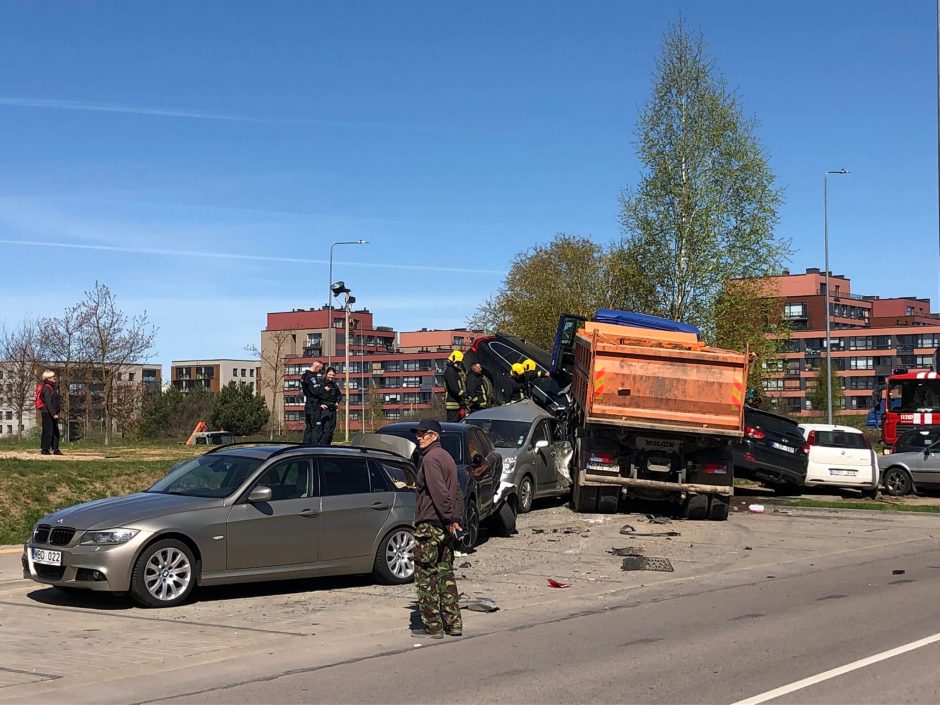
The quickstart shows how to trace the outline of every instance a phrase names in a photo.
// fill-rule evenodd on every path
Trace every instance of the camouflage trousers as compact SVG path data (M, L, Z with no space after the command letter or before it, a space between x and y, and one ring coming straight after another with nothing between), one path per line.
M428 632L454 631L462 631L462 619L458 602L458 593L453 569L454 545L452 537L442 528L430 523L419 523L416 529L414 550L415 568L414 578L421 619Z

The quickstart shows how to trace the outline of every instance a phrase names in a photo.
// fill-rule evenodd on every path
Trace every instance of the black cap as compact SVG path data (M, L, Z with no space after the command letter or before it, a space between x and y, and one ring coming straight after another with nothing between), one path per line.
M413 433L430 431L440 435L442 434L442 428L439 422L433 419L428 418L420 420L416 427L411 428L409 432Z

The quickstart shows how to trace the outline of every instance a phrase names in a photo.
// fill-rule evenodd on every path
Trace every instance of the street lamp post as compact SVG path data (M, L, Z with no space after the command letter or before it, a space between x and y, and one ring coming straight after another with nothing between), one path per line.
M369 241L361 240L354 241L340 241L332 243L330 247L329 262L328 303L329 316L328 321L328 334L327 338L328 352L328 357L327 366L330 366L332 361L332 354L335 347L335 334L332 317L333 308L332 303L332 292L333 280L332 276L333 254L333 248L338 245L360 245L369 244Z
M351 343L350 322L350 305L356 301L355 297L351 296L351 292L347 290L345 293L345 300L344 304L345 316L344 370L345 394L345 442L349 444L349 393L350 389L349 380L351 380L350 364L349 360Z
M824 244L825 288L825 323L826 345L826 376L827 398L827 423L832 425L833 419L831 352L830 307L830 276L828 222L828 175L833 174L849 174L846 169L827 171L824 176Z

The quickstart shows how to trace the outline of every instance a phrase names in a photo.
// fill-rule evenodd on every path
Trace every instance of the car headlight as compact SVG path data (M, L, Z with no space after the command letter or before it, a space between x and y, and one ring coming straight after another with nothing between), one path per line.
M503 458L502 465L502 475L505 476L510 475L514 472L516 463L516 457L507 457Z
M115 529L92 531L86 531L82 539L81 545L119 545L127 542L139 533L139 530L133 529L119 528Z

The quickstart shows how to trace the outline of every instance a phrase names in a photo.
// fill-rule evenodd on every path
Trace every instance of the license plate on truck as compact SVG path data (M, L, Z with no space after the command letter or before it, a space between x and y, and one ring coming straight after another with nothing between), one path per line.
M53 566L61 566L62 556L61 551L53 551L44 549L32 548L32 559L34 563Z
M636 449L650 451L659 451L671 453L678 452L680 445L680 441L669 439L661 439L642 437L636 437Z

